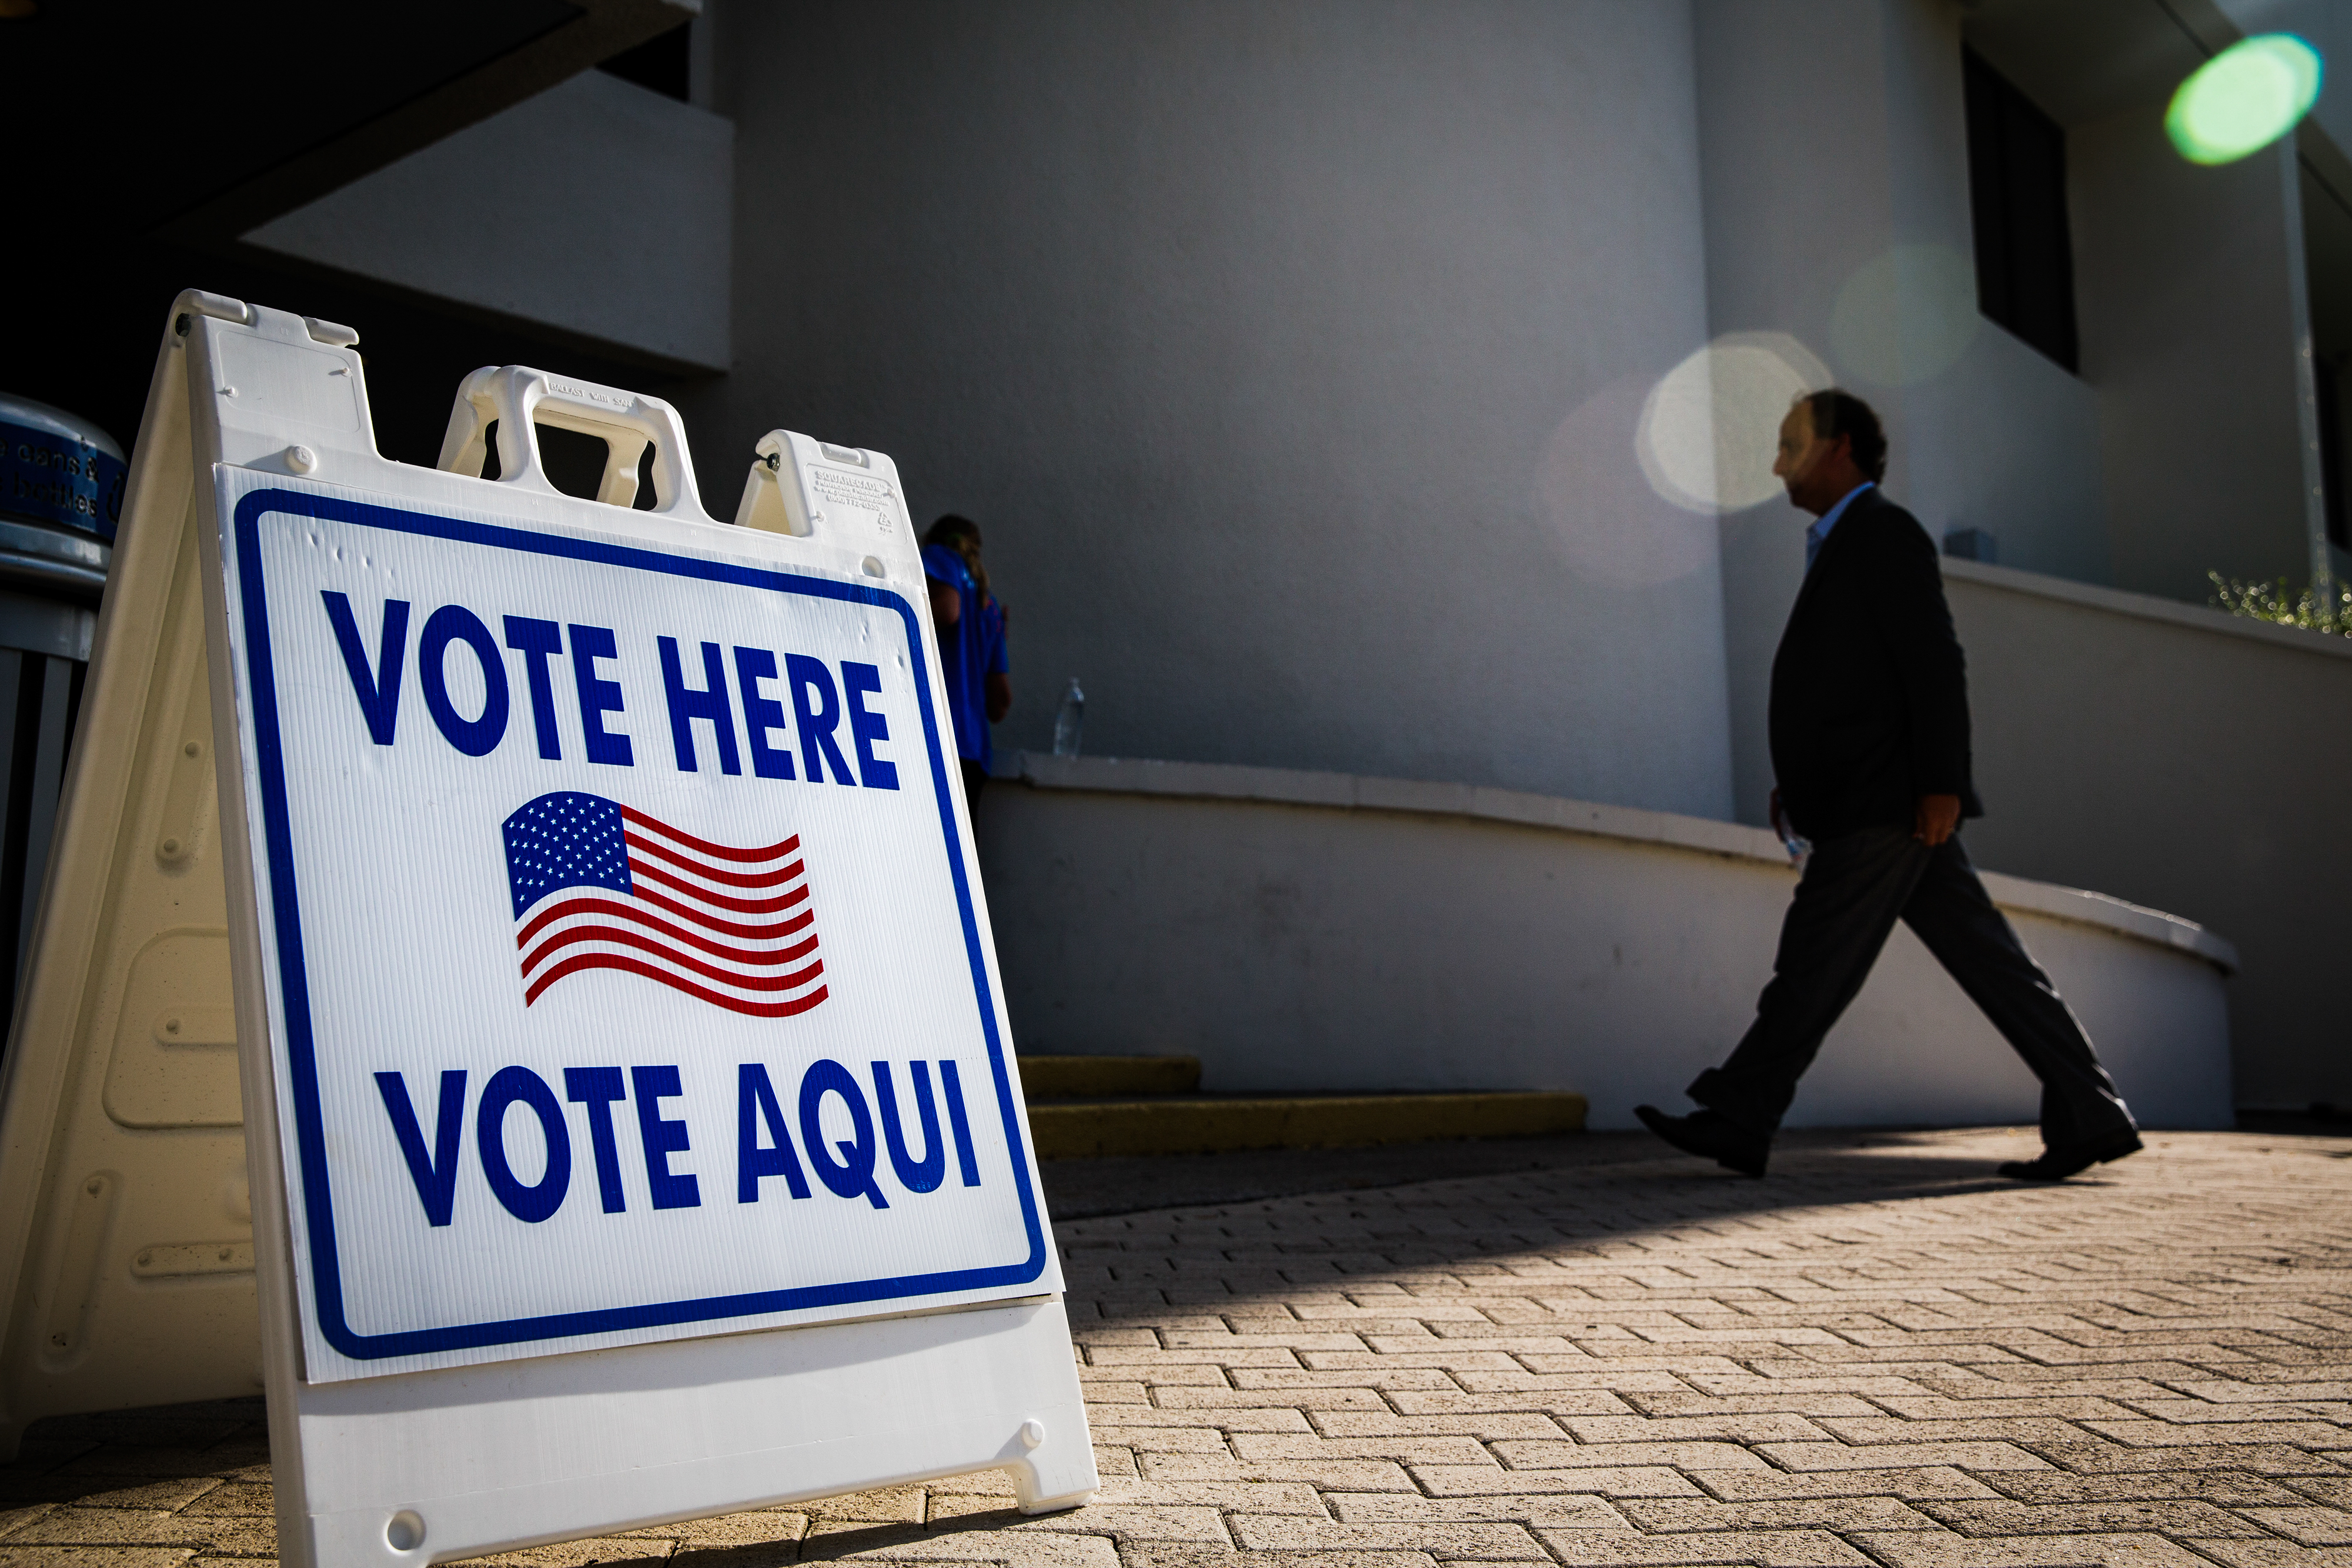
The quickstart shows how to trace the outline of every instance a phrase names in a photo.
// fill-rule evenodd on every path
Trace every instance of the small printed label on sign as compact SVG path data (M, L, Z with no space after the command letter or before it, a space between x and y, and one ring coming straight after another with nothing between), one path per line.
M224 468L220 499L249 819L260 875L262 946L309 1380L314 1381L1039 1294L1060 1287L1037 1202L973 871L949 790L952 735L935 709L915 610L891 590L719 555L471 517Z
M878 533L891 533L896 503L889 485L881 478L812 465L805 466L812 491L819 504L830 509L844 510L873 525Z

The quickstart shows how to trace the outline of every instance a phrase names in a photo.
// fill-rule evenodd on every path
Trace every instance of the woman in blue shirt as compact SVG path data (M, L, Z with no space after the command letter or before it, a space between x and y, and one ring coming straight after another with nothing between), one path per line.
M1011 706L1003 604L993 596L981 554L981 532L971 519L951 513L940 517L926 533L922 553L940 653L941 671L969 802L979 800L993 754L989 726L1002 719Z

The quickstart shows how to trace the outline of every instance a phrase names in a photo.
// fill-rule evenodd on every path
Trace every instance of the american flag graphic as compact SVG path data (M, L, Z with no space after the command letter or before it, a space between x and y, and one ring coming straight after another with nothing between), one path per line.
M511 814L502 827L527 1007L565 976L593 969L615 969L645 977L729 1010L762 1018L790 1017L817 1007L827 996L798 835L762 847L737 848L707 841L609 799L580 791L541 795Z

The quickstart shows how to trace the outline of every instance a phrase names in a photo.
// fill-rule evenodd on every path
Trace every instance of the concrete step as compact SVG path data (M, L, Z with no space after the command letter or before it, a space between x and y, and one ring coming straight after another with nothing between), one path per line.
M1025 1097L1032 1102L1074 1099L1107 1100L1192 1093L1200 1088L1201 1064L1196 1056L1172 1054L1139 1056L1076 1055L1022 1055L1017 1060Z
M1032 1103L1028 1108L1032 1138L1038 1158L1060 1158L1208 1153L1278 1148L1329 1148L1465 1138L1511 1137L1582 1131L1587 1110L1585 1096L1565 1092L1475 1092L1286 1096L1186 1096ZM1024 1082L1028 1082L1031 1061L1047 1059L1023 1058Z

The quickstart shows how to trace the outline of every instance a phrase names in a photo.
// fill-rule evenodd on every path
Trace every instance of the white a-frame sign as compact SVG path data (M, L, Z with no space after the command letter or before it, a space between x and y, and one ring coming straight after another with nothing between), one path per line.
M0 1260L7 1273L0 1437L40 1415L268 1390L282 1556L291 1563L420 1563L901 1480L1004 1468L1029 1511L1082 1503L1097 1484L971 841L917 545L890 460L779 432L763 441L734 528L703 514L677 415L660 402L519 368L478 372L462 387L438 470L377 455L354 333L332 325L194 292L179 300L155 371L0 1107ZM540 465L536 424L605 436L612 456L597 502L560 495ZM656 505L629 508L647 442Z

